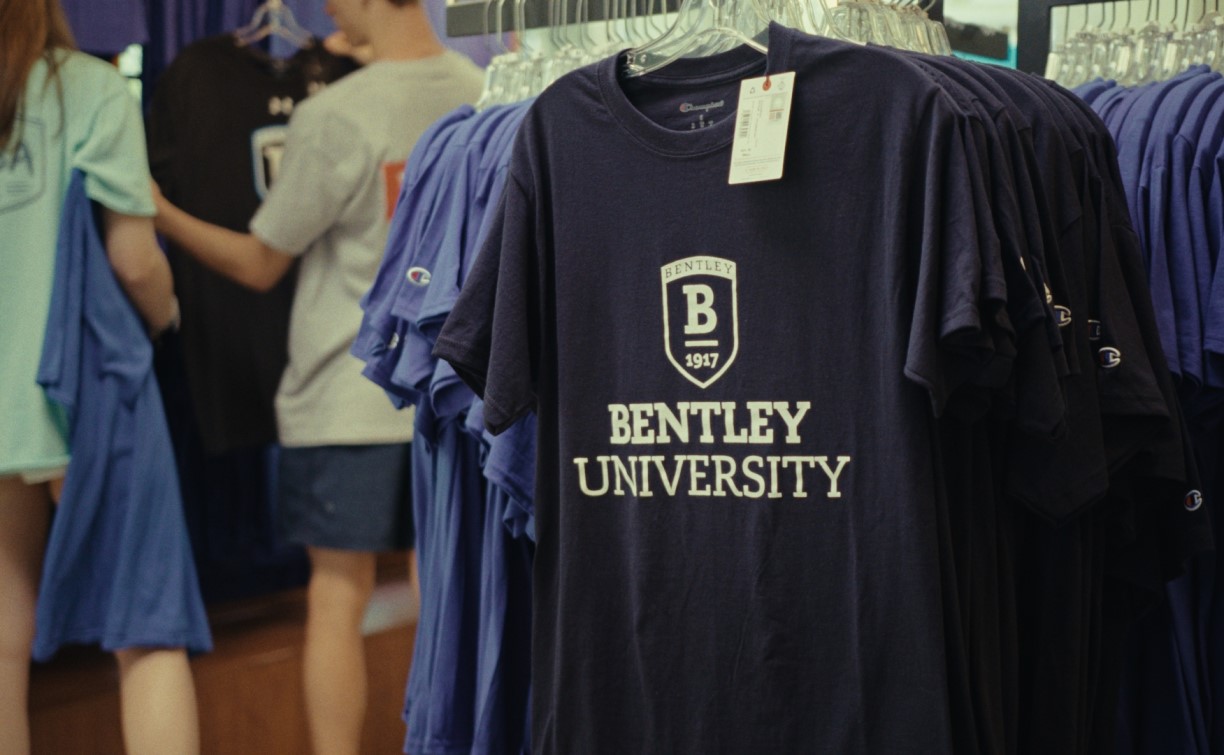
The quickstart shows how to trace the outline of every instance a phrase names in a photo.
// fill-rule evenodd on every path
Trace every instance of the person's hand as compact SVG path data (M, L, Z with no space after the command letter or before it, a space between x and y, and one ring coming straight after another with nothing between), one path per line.
M373 60L373 50L369 44L354 46L343 31L336 31L326 37L323 41L324 48L332 54L351 58L361 65L367 64Z
M150 186L156 212L154 219L154 223L156 230L160 233L165 233L164 226L168 213L176 209L164 195L156 181L151 179Z

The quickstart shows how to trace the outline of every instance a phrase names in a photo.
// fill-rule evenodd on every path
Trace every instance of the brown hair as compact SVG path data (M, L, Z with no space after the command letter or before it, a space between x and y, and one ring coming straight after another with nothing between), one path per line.
M75 49L74 39L58 0L0 0L0 151L6 147L13 132L30 71L40 56L47 60L51 78L55 78L58 86L58 59L53 53L58 48Z

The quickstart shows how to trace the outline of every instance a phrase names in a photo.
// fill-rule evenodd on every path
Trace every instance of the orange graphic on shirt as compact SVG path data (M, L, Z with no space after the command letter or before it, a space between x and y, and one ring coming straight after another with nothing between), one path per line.
M386 217L388 221L392 218L400 191L406 165L406 161L399 161L390 163L384 163L382 167L383 172L385 195Z

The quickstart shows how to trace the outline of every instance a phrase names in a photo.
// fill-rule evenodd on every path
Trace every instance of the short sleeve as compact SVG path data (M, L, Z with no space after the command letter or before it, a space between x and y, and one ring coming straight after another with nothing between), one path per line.
M251 232L272 248L296 256L302 254L321 236L335 225L373 173L375 167L361 139L349 138L358 130L337 114L313 109L309 101L293 112L288 127L283 160L275 182L250 224Z
M536 367L540 350L541 300L535 207L529 193L512 174L500 201L495 221L468 278L437 339L434 355L451 363L457 374L485 401L485 424L493 434L501 433L536 404Z
M108 66L89 82L101 91L100 103L79 135L73 149L71 166L84 172L86 193L91 199L118 213L151 218L155 213L152 196L143 125L137 102L126 88L122 77Z
M987 211L988 203L971 165L975 155L973 142L955 122L929 125L932 130L928 153L916 168L926 173L916 178L923 184L921 236L917 262L916 297L906 356L905 375L928 391L934 415L940 416L959 387L975 376L994 354L981 317L982 265L981 243L997 243Z

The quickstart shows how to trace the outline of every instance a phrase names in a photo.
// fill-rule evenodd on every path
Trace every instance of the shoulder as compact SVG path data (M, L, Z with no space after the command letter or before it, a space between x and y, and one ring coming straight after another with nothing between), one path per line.
M437 64L440 70L448 75L467 82L482 86L485 75L484 69L478 66L467 56L454 50L449 49L437 58Z
M64 84L66 94L71 95L69 101L79 98L103 98L127 92L126 83L123 77L113 65L85 53L74 51L62 51L57 53L59 64L59 74Z

